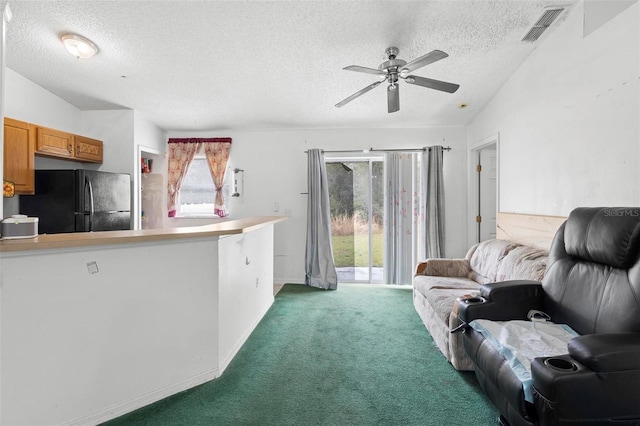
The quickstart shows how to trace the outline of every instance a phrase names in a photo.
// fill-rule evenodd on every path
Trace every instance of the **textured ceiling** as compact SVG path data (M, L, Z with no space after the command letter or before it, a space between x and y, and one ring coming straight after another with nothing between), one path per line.
M227 1L53 1L8 0L14 16L7 30L7 66L83 110L127 108L138 110L164 130L321 128L458 126L467 124L538 44L519 41L552 1ZM418 70L412 74L460 84L460 88L454 95L400 82L400 112L387 114L385 84L338 109L334 104L377 80L375 76L342 70L348 64L375 68L386 59L383 51L391 45L400 48L399 58L410 61L436 48L449 53L449 57ZM78 60L66 52L58 37L65 32L73 32L91 39L101 51L90 60Z

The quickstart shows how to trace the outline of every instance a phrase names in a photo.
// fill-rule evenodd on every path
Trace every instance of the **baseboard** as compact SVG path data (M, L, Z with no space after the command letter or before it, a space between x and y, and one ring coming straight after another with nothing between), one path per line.
M103 423L153 403L170 396L210 381L220 376L220 369L213 369L171 385L148 393L138 398L126 401L76 419L69 422L68 426L90 426Z
M279 278L275 277L274 280L274 284L282 285L290 283L300 284L304 284L305 282L304 277L302 278L299 277L295 278Z
M221 360L219 366L219 375L222 375L237 353L244 344L249 337L253 331L262 320L273 304L274 300L274 297L271 297L270 303L251 325L245 333L241 337L237 344L234 346L229 354L226 358Z

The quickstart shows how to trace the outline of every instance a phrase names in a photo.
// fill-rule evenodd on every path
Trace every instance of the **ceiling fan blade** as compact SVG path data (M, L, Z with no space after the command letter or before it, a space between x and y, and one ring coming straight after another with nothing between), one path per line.
M339 108L343 106L349 102L362 95L373 89L382 83L385 80L381 81L380 81L373 83L350 96L336 104L335 103L335 107Z
M438 50L434 50L408 63L403 67L401 68L400 72L406 74L424 66L445 58L449 56L448 54L442 51Z
M450 93L454 93L460 86L457 84L450 83L442 81L426 78L412 75L408 75L405 79L407 83L433 89Z
M399 102L399 84L390 84L387 89L388 97L388 113L396 112L400 109Z
M360 72L369 74L386 76L387 74L386 72L381 70L365 67L355 65L351 65L343 68L345 70Z

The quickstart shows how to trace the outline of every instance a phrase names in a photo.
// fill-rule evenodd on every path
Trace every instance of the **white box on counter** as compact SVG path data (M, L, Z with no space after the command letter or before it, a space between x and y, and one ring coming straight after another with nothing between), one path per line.
M11 215L13 216L3 219L0 225L0 236L4 239L32 238L38 236L38 223L39 219L36 217L28 217L25 215Z

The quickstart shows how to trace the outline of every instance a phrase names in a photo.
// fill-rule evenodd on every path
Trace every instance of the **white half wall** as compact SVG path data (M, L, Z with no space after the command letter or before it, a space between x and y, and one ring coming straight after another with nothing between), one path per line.
M583 36L584 6L582 2L575 5L561 25L554 29L469 125L469 146L494 134L500 135L500 205L503 212L566 216L574 208L580 206L640 206L639 57L639 6L637 2L588 35Z
M229 162L232 168L244 169L244 188L240 197L227 199L232 218L269 215L288 215L291 219L275 225L275 253L274 276L277 283L290 282L303 284L305 275L304 267L306 235L307 196L302 193L307 192L307 156L304 151L313 148L328 150L359 150L372 148L417 148L434 145L452 146L452 150L444 153L444 164L446 229L445 256L464 256L467 250L466 194L466 128L446 128L372 129L292 130L243 132L237 131L181 132L169 132L168 137L233 137L233 143ZM279 205L279 211L272 211L275 202ZM186 225L189 221L181 220L182 226Z
M1 305L2 357L2 425L96 424L214 378L218 376L218 243L216 238L193 239L105 246L9 253L1 255L3 284ZM180 264L181 268L171 268L172 262Z

